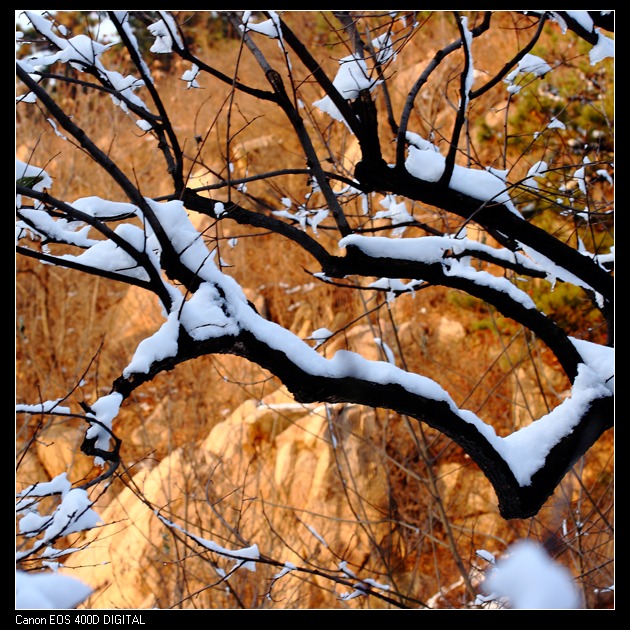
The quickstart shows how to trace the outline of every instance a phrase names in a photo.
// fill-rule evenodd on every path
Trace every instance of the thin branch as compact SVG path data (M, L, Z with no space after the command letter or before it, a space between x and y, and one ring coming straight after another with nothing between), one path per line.
M458 29L460 33L464 57L464 66L460 78L460 101L459 105L453 126L451 138L449 144L449 149L445 159L443 172L438 182L440 186L447 187L450 183L455 164L455 160L459 147L459 137L465 123L469 100L469 88L468 83L472 65L471 54L467 40L466 29L458 12L454 11L455 16Z

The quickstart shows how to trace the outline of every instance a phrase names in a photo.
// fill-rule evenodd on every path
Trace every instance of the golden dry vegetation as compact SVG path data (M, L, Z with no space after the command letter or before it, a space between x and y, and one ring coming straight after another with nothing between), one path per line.
M567 476L536 518L504 522L493 507L492 489L461 450L440 433L382 410L373 410L371 442L362 444L364 456L380 463L388 505L377 540L367 532L359 561L353 556L353 572L393 581L412 600L440 608L468 606L477 582L462 575L478 577L486 565L475 553L481 548L500 554L512 541L525 536L541 542L573 573L588 607L611 607L610 597L598 591L614 582L613 433L607 432ZM328 356L341 347L379 354L372 338L383 338L401 364L440 383L460 407L469 408L505 435L543 414L562 400L569 385L542 344L480 302L441 287L431 287L388 303L383 293L358 291L319 282L312 274L318 270L306 253L289 242L224 221L206 223L204 237L261 312L304 339L323 325L336 333L321 349ZM160 325L160 310L134 289L20 257L16 261L16 385L18 402L65 398L71 390L89 405L108 391L131 357L138 342ZM248 400L259 401L278 390L280 383L261 368L235 357L209 356L189 362L145 385L126 402L115 425L127 468L97 501L97 510L112 504L136 471L151 471L176 452L186 453L194 474L196 454L212 430ZM201 78L201 90L187 90L180 78L184 67L153 55L153 68L159 92L187 154L186 168L197 185L214 182L208 171L226 178L228 157L239 177L275 169L304 168L304 156L281 111L262 108L257 100L240 95L235 102L228 86ZM163 565L159 607L228 607L366 607L387 605L363 598L343 603L329 582L300 577L278 602L263 598L274 567L236 578L232 600L218 587L190 596L209 570L180 540L165 533L162 542L154 540L155 559ZM120 109L97 93L60 87L56 99L110 157L124 168L145 196L158 198L172 193L164 165L153 139L143 134ZM81 150L56 135L38 106L19 106L16 112L17 157L43 166L54 179L54 195L70 200L93 195L123 201L105 171L95 167ZM16 418L17 488L65 470L74 483L96 474L88 457L79 452L85 426L30 415ZM446 102L457 93L461 58L454 56L434 74L410 125L419 133L448 139L454 111ZM491 92L474 106L486 113L474 118L489 131L487 142L475 142L476 161L512 170L514 180L524 175L537 156L518 147L506 156L499 137L506 103ZM201 22L194 39L201 55L226 74L262 89L265 80L254 59L234 39L205 37ZM433 16L429 26L400 53L406 62L391 68L391 98L398 108L408 86L446 36L447 25ZM348 52L325 22L333 17L308 11L284 16L333 77L337 59ZM310 184L303 174L249 183L245 193L229 189L239 203L263 211L278 209L281 196L303 203ZM330 160L351 159L357 149L350 134L308 108L304 115L321 157L332 148ZM514 53L518 38L506 16L489 44L476 51L476 65L491 75ZM299 506L287 504L283 532L275 531L276 521L260 519L253 542L282 558L282 540L290 541L301 523ZM568 309L571 324L583 338L602 341L602 322L574 305ZM280 444L277 440L253 442L249 467L262 475ZM461 219L418 205L410 210L419 220L439 229L455 229ZM306 75L300 94L305 103L321 97ZM322 554L307 561L334 571L334 557ZM272 64L282 64L282 51L272 46L264 51ZM46 459L43 452L57 442L60 450L56 459ZM347 423L343 430L360 437L359 424ZM322 243L332 242L325 222L320 229ZM386 159L392 159L393 143L382 141ZM574 239L575 226L557 225ZM423 235L421 228L410 228L406 235ZM323 202L315 195L307 201L314 207ZM192 479L191 496L201 491ZM357 203L356 223L363 220ZM325 527L336 525L331 515Z

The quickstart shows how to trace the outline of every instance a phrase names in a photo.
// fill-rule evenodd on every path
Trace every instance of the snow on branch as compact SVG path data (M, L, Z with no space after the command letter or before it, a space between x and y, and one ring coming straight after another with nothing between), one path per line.
M241 549L231 550L220 545L215 542L196 535L188 531L177 524L161 515L156 510L155 514L165 525L172 529L180 532L197 543L204 548L219 555L235 561L235 569L241 567L253 572L256 572L256 561L260 559L260 552L256 544Z
M612 303L613 288L610 274L590 257L526 221L512 199L506 171L453 164L460 137L454 133L448 158L434 143L402 126L403 159L390 166L381 155L363 155L356 165L356 180L339 178L363 197L376 190L384 196L383 209L367 218L391 221L392 237L366 236L362 228L352 229L340 200L327 198L328 207L283 198L284 210L249 212L232 201L207 200L205 205L185 189L181 173L186 155L177 143L177 134L151 83L127 12L110 13L143 79L105 68L111 45L82 35L66 38L57 34L50 21L34 12L26 12L29 21L56 49L18 62L18 76L59 119L98 165L110 174L130 201L125 203L88 195L66 204L47 193L54 181L44 169L16 160L17 212L16 234L19 241L28 237L41 242L40 260L137 283L159 295L165 322L138 344L109 394L91 404L86 437L97 451L108 451L113 423L131 392L165 370L204 354L230 354L247 358L278 377L300 402L348 402L390 409L431 425L458 443L485 472L498 493L502 512L510 518L534 514L572 463L571 441L591 444L612 421L608 416L614 391L610 355L571 338L536 307L534 299L508 278L471 265L472 257L548 280L569 282L593 294L602 311ZM380 335L373 338L389 360L377 362L343 349L326 358L318 347L334 333L321 326L310 336L314 348L291 331L257 314L236 279L223 271L218 247L189 219L191 209L217 221L233 221L291 239L311 255L328 278L378 278L366 287L411 292L425 281L464 290L489 302L536 334L553 351L572 382L571 395L549 413L505 438L498 436L494 427L469 410L458 406L448 392L431 379L396 366L394 354ZM151 113L136 93L146 86L161 114L139 120L142 130L169 129L159 139L175 189L160 200L147 197L121 171L113 177L114 164L55 103L36 80L40 68L59 63L97 78L126 113L130 106L137 115ZM312 105L335 119L362 131L359 148L378 147L378 116L355 116L377 112L371 93L385 81L377 65L397 59L389 33L371 41L379 51L373 68L359 52L342 56L332 82L275 12L256 24L246 11L241 31L286 41L326 94ZM172 14L159 11L159 19L147 28L154 38L152 53L180 55L191 67L179 76L190 88L199 86L198 75L214 70L191 55ZM459 234L401 238L415 218L395 196L432 205L465 218ZM291 100L278 72L274 93L257 93L266 105L281 103L304 148L314 146L297 112L298 82ZM524 75L545 76L552 68L544 59L527 53L504 76L511 95L520 92ZM460 115L468 114L473 82L472 32L464 17L459 24L466 63L460 90ZM312 178L317 172L318 193L333 180L313 150L300 174ZM45 541L71 526L45 522L33 513L23 520L26 534L45 530ZM257 547L234 552L187 533L206 548L244 563L258 559ZM501 244L494 248L461 236L467 224L474 220ZM548 162L541 159L530 168L523 183L536 190L536 179L548 174ZM85 496L64 490L64 513L84 499L86 515L92 516ZM585 159L574 174L585 194ZM50 410L47 404L21 407L20 411L36 413ZM596 59L606 54L604 39L593 48ZM51 245L64 245L63 253L51 254ZM337 222L335 233L328 230L331 215ZM230 84L236 94L241 87L233 78ZM567 12L574 21L585 17ZM114 230L108 223L122 221Z
M91 529L97 526L102 522L99 516L92 508L93 503L88 496L87 491L81 488L72 488L66 473L62 473L50 482L34 484L17 494L16 511L20 519L18 525L20 534L27 539L39 537L30 549L16 552L16 559L29 557L39 550L48 548L61 537ZM43 497L59 495L60 501L51 515L43 515L39 513L36 499Z

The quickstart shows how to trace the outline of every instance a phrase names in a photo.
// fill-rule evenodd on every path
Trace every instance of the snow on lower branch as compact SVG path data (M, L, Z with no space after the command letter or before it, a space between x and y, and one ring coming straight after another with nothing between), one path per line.
M447 250L462 251L466 244L467 240L448 237L429 236L420 238L396 239L385 237L369 237L358 235L350 235L343 238L339 241L339 247L346 247L350 245L358 247L363 253L376 258L389 258L399 260L416 261L425 264L441 263L444 267L444 274L465 278L478 285L490 287L497 291L508 294L510 298L529 309L536 309L535 304L527 294L519 289L506 278L494 276L487 272L477 270L468 263L468 258L457 260L443 257Z
M498 436L493 426L485 422L471 411L459 409L447 392L437 382L418 374L410 373L387 362L369 360L354 352L342 350L337 351L331 359L327 359L286 329L253 314L240 324L271 348L284 352L298 368L311 375L339 379L350 377L381 385L396 384L411 393L430 400L446 402L453 413L474 426L510 467L520 486L530 485L532 476L542 467L549 452L561 439L572 432L586 412L592 401L609 396L611 392L604 376L585 364L580 364L570 397L545 416L506 437Z
M593 401L610 395L610 391L596 371L584 364L579 364L577 377L574 382L571 395L549 413L527 426L502 439L501 454L510 467L520 485L527 486L531 484L531 477L543 466L550 450L563 438L571 433L583 417Z
M578 351L586 364L597 373L612 394L614 394L615 349L611 347L605 346L592 342L571 337L570 340Z
M179 328L182 324L194 338L200 340L219 335L235 335L248 331L268 348L283 353L296 368L311 376L338 380L352 378L379 385L397 385L419 398L446 403L454 415L473 425L510 467L519 484L530 485L532 476L543 465L550 450L579 423L592 400L611 395L610 374L593 366L602 364L602 357L593 358L594 350L590 345L577 347L586 361L580 366L571 397L541 419L505 438L497 436L495 429L470 411L459 409L450 396L438 383L419 374L408 372L388 362L369 360L354 352L341 350L328 359L292 332L258 315L249 305L238 283L218 269L198 233L191 224L180 201L161 204L151 202L152 206L184 263L204 281L193 297L184 303L182 295L176 300L165 324L151 338L142 341L124 374L147 371L153 362L176 354ZM467 240L450 237L425 237L417 239L396 239L350 235L340 241L340 246L354 245L370 256L443 264L445 273L467 278L472 282L506 293L525 308L536 308L530 298L507 280L474 269L465 257L458 261L444 256L446 251L461 252L467 245ZM242 552L231 552L235 556L242 557ZM225 549L216 549L229 556ZM496 256L504 255L499 249Z

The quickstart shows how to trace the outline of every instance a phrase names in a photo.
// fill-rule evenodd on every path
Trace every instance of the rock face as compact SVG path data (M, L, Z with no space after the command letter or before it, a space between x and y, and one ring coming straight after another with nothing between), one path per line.
M198 607L202 608L251 607L311 608L328 606L350 587L337 585L338 594L331 593L334 582L306 574L273 580L286 561L300 567L321 568L340 577L340 561L358 574L369 559L375 543L387 537L388 496L385 470L369 445L380 431L374 413L349 406L306 406L298 404L281 388L257 405L249 400L214 427L203 442L179 449L152 469L140 470L133 479L99 514L107 525L86 535L87 549L71 556L65 566L74 568L71 573L95 588L95 593L85 604L86 608ZM254 573L242 567L221 584L221 576L235 568L235 562L185 538L178 527L233 552L256 544L261 554L277 564L257 564ZM176 525L169 531L151 508L139 499L138 489L162 516ZM194 600L181 601L185 593L198 592ZM311 581L318 580L323 588L312 588Z

